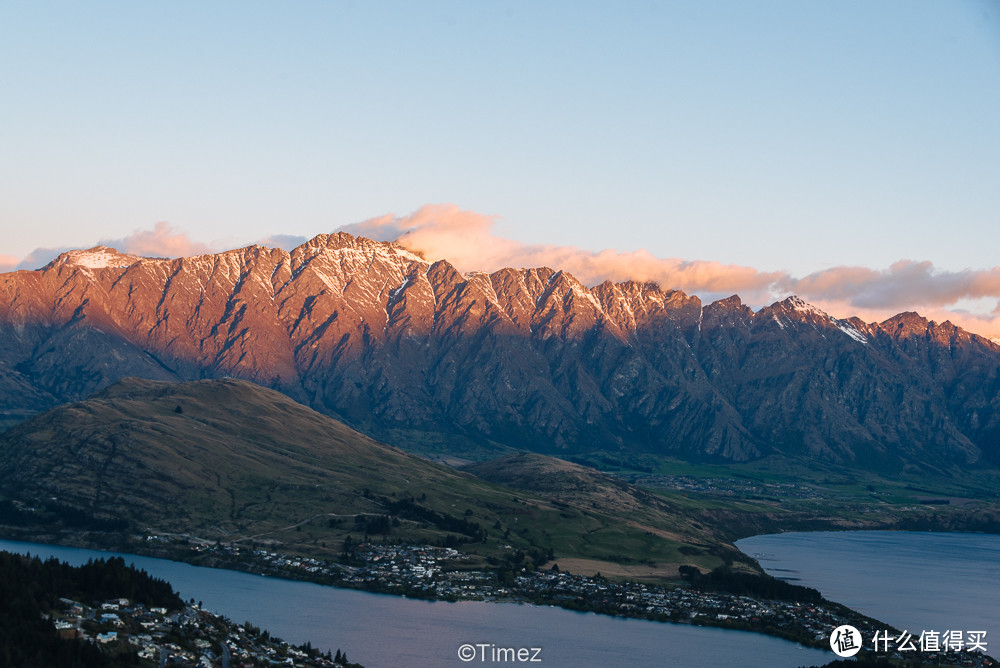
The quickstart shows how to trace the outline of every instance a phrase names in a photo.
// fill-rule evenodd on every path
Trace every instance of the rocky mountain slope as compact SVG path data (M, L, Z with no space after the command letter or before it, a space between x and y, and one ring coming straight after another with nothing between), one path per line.
M465 450L485 443L555 453L614 450L743 461L778 452L894 472L908 467L946 469L1000 460L1000 345L952 326L905 312L879 324L835 319L792 297L754 313L735 296L703 306L699 298L637 282L605 283L588 289L567 273L548 268L512 269L463 275L445 261L430 263L397 246L342 234L320 236L289 252L255 246L218 254L172 260L131 257L103 247L64 254L42 269L0 275L0 412L8 425L55 404L82 398L124 376L174 380L235 376L271 387L373 435L405 447Z

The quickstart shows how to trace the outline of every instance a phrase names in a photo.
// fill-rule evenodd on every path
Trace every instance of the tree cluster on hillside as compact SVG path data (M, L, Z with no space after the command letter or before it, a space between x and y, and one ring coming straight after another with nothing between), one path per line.
M412 498L404 498L396 500L385 497L377 497L378 501L394 515L410 520L426 523L445 531L462 534L478 540L484 539L485 535L479 523L456 517L436 511L421 505Z
M82 602L124 598L152 607L180 608L184 604L167 582L152 577L142 570L126 565L121 557L93 560L82 566L74 567L53 558L46 561L0 551L0 665L30 668L54 666L76 667L134 665L135 654L113 656L104 654L96 646L77 640L58 639L53 623L42 616L57 606L59 598L68 598Z
M128 521L120 518L106 518L97 517L84 510L50 500L40 504L40 506L29 511L20 508L11 501L4 499L0 501L0 524L15 526L48 525L58 524L66 528L96 531L121 531L128 528Z
M693 587L705 591L715 591L738 595L744 595L773 600L809 603L817 603L823 600L820 592L815 589L794 584L766 575L761 576L727 569L717 569L705 574L692 566L681 566L679 569L680 575L689 581Z

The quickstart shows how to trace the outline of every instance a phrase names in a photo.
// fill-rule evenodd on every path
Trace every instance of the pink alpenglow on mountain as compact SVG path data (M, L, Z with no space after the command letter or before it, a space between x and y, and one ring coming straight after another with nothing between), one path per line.
M775 452L894 470L907 466L967 466L983 460L1000 462L1000 346L947 323L937 324L907 312L880 323L835 319L793 296L755 312L735 296L705 305L696 297L648 283L608 281L589 289L568 273L547 267L462 274L446 261L429 262L395 244L341 234L319 236L289 252L260 246L178 259L142 258L103 247L64 253L40 270L0 274L0 419L8 426L60 402L79 400L125 376L172 380L235 376L268 386L404 448L413 435L447 444L454 450L490 443L557 453L627 450L699 459L750 460Z

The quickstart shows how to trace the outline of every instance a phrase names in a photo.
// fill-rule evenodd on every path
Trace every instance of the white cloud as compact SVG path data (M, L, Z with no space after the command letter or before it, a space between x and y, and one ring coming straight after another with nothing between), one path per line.
M18 266L21 261L18 257L0 254L0 272L6 272L14 270Z

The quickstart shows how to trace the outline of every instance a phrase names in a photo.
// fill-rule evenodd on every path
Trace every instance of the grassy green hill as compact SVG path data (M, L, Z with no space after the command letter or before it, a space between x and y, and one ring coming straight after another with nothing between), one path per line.
M744 561L743 555L729 545L721 533L678 504L590 468L555 458L529 453L522 453L462 467L480 478L540 497L560 511L561 518L575 518L577 522L532 522L530 518L515 530L531 536L540 535L543 542L554 545L560 567L575 572L597 572L634 578L654 578L673 574L680 563L695 562L712 567L719 566L725 561ZM586 518L586 531L579 531L578 524Z
M0 435L0 524L7 535L24 535L59 542L83 542L109 536L180 533L197 540L267 545L288 551L323 557L339 553L344 539L369 533L385 540L461 544L462 550L497 557L518 549L539 555L553 554L565 568L572 558L595 564L614 562L630 567L622 574L661 576L686 563L709 569L722 564L730 548L708 531L678 516L669 503L579 466L543 457L502 460L472 473L429 462L374 441L278 393L247 382L230 379L177 384L128 378L83 402L58 407ZM534 485L524 482L525 469L542 476Z

